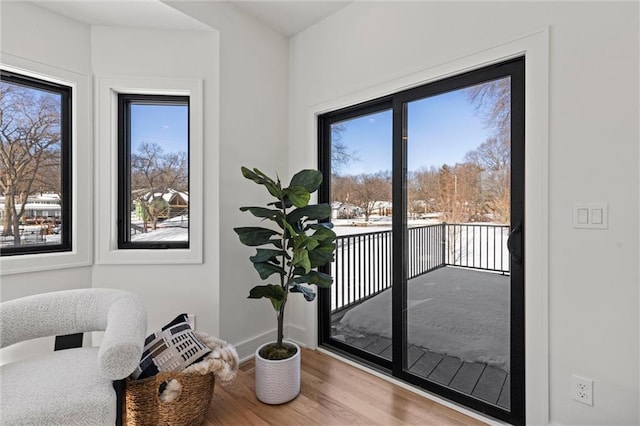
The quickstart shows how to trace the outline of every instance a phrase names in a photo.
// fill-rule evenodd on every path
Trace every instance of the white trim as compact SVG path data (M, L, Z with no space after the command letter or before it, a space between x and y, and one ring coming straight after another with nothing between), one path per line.
M317 136L317 118L320 114L384 96L512 58L525 55L525 88L526 92L525 133L525 227L527 234L525 245L526 260L525 281L525 339L526 423L534 425L549 423L549 335L548 288L549 274L548 270L549 196L549 135L548 127L549 105L549 29L545 27L518 37L494 47L450 61L374 87L312 106L307 110L306 138L309 148L316 152ZM309 347L317 348L317 307L306 310L306 325ZM314 157L317 162L317 153Z
M109 77L98 77L96 81L96 117L95 136L98 146L96 185L96 216L97 220L96 251L96 264L185 264L202 263L203 255L203 115L203 82L199 79ZM118 177L117 164L117 96L120 93L190 96L190 116L189 179L190 183L189 206L190 223L189 248L160 250L148 249L136 249L118 250L117 245L117 181Z
M246 340L242 342L234 344L234 346L237 352L239 357L240 363L244 362L253 358L257 349L264 344L275 341L276 339L277 330L275 329L270 330L252 338Z
M25 254L0 258L0 275L4 275L78 267L92 265L92 250L91 233L79 231L92 228L91 174L92 154L91 131L91 104L90 99L91 81L89 76L51 66L2 52L2 68L15 73L36 78L71 87L72 112L71 143L72 178L71 182L72 246L71 251L55 253Z

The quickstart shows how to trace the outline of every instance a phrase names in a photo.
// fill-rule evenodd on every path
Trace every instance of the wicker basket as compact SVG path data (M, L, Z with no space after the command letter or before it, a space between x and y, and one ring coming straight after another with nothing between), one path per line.
M127 379L125 395L125 425L143 426L170 425L174 426L185 425L199 425L204 422L214 392L215 377L213 372L205 375L195 374L187 374L176 372L161 372L154 376L141 380L133 380ZM170 379L175 379L179 381L182 387L180 395L173 402L161 402L158 395L161 384Z

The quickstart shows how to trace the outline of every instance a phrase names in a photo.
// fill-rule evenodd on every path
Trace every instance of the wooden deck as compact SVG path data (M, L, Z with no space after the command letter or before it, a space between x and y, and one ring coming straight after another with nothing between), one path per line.
M410 346L407 352L409 371L417 375L464 393L509 410L510 406L510 377L506 371L497 367L481 363L470 363L448 355L435 353L416 346ZM390 339L378 336L365 335L361 337L355 338L346 337L345 342L353 346L391 360L392 343Z
M413 341L419 345L412 345L407 348L408 371L424 378L508 410L510 409L510 374L502 368L478 362L467 362L455 356L429 351L427 343L422 344ZM391 360L392 356L392 344L391 339L361 330L350 330L341 325L340 320L353 306L332 315L332 334L335 338L355 347ZM439 275L440 279L447 278L452 284L456 282L457 268L446 268L446 276ZM492 274L477 272L484 275L490 279Z

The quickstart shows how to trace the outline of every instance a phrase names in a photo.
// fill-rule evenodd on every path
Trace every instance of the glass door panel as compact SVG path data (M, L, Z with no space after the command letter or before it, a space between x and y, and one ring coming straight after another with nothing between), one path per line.
M405 370L426 380L506 410L510 410L510 279L508 241L511 222L511 177L510 78L506 77L416 100L406 104L407 169L406 176L407 223L406 228L406 313Z
M331 272L335 282L330 291L330 338L345 345L362 350L372 355L391 360L392 348L391 324L392 248L392 184L391 180L392 158L392 110L385 110L332 123L330 127L331 147L331 165L330 198L332 209L332 222L337 235L335 259Z
M325 270L335 278L333 287L319 292L319 344L381 369L399 379L486 414L514 424L525 423L524 302L524 94L524 58L518 58L437 81L319 116L319 164L325 177L318 199L331 203L334 228L338 237L334 264Z

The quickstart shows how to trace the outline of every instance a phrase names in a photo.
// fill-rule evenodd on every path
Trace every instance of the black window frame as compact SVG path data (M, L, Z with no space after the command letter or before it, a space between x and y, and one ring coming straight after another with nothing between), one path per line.
M0 247L0 257L11 256L68 252L72 251L73 232L72 227L73 222L72 213L72 172L73 168L72 147L72 114L72 100L73 90L71 86L3 69L0 69L0 80L33 89L54 93L60 95L60 146L61 156L60 160L61 210L61 240L59 244L32 244L4 247Z
M117 249L190 249L190 239L191 225L188 226L188 241L131 241L130 236L131 219L130 208L132 204L131 192L131 121L130 106L134 104L153 105L187 105L187 122L190 124L190 96L119 93L117 99L118 175L117 216ZM190 128L188 124L187 129L187 193L189 193L190 183Z

